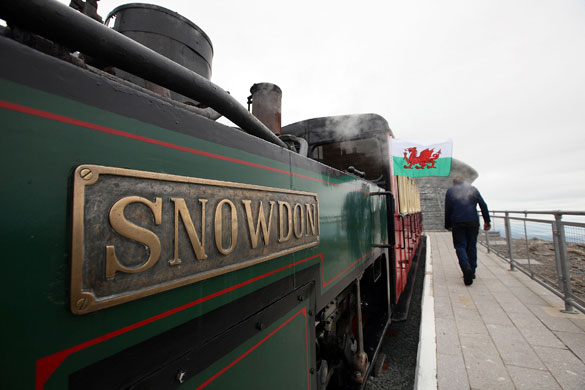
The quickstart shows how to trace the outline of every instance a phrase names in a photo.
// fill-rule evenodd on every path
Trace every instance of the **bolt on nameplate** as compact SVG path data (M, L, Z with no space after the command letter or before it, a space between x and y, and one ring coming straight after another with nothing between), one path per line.
M82 165L75 170L74 179L71 288L71 311L76 314L83 314L158 293L247 267L319 244L319 206L317 194L244 184L93 165Z

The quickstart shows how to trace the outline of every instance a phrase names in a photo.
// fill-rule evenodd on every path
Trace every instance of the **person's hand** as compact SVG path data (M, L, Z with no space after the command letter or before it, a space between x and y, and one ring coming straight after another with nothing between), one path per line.
M484 221L484 231L488 231L492 228L491 227L490 223L485 223Z

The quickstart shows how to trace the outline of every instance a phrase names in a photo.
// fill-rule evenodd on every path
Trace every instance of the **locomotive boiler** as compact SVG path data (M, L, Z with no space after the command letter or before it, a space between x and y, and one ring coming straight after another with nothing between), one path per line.
M384 357L377 353L389 322L405 318L414 267L421 250L422 224L418 192L413 180L393 175L389 150L393 135L386 120L375 113L317 118L281 126L280 88L267 82L252 85L251 112L209 80L213 51L211 40L195 23L158 5L130 4L116 8L102 24L93 1L72 1L72 7L46 0L13 0L0 3L0 17L7 25L0 28L0 118L2 138L3 264L2 301L3 357L0 380L5 389L350 389L363 388L369 375L379 372ZM215 121L225 115L236 127Z

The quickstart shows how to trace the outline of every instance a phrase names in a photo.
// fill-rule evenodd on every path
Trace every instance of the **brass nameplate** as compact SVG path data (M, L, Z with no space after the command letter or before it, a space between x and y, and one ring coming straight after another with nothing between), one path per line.
M319 244L319 206L317 194L235 183L92 165L82 165L76 169L74 179L71 294L71 311L76 314L83 314L161 292L247 267Z

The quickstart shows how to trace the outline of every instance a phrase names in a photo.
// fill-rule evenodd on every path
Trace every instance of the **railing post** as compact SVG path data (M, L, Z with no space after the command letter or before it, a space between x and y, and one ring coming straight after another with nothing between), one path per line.
M528 266L529 271L531 275L531 277L534 277L534 273L532 270L530 259L530 253L528 240L526 224L526 220L528 216L527 212L525 210L523 224L524 230L526 254Z
M514 266L512 242L511 234L511 230L509 216L509 212L505 212L505 227L507 243L509 260L510 260L510 271L515 271L515 266Z
M554 213L556 230L555 235L557 236L558 250L557 252L559 257L557 260L560 264L562 275L561 279L562 279L565 306L565 309L561 312L570 313L577 313L573 306L571 283L566 246L566 240L564 227L562 221L562 213Z
M489 234L488 234L489 232L484 230L487 253L489 254L490 253ZM495 214L496 213L492 212L492 221L493 227L492 225L493 230L491 231L495 231ZM482 225L480 221L480 231ZM478 219L479 217L479 211L478 213Z
M555 260L556 270L556 277L558 285L559 290L562 290L563 282L562 272L561 265L559 248L560 246L559 242L560 240L559 236L558 229L556 222L552 222L551 225L553 236L552 235L553 240Z

